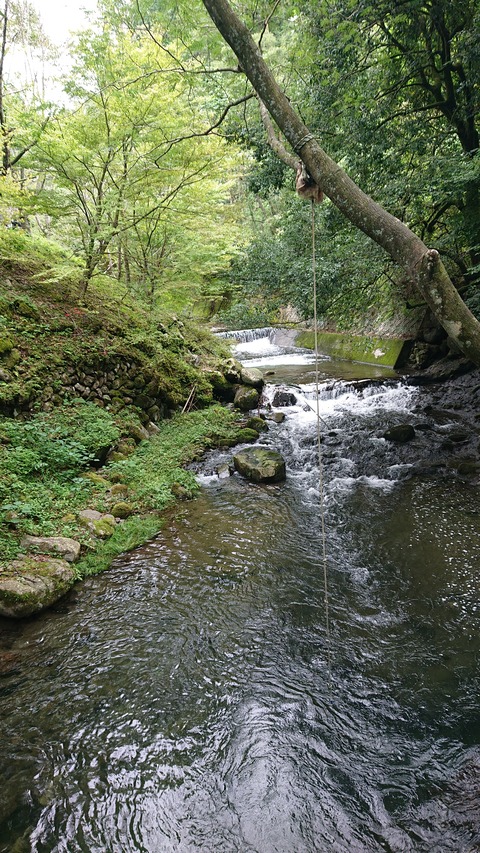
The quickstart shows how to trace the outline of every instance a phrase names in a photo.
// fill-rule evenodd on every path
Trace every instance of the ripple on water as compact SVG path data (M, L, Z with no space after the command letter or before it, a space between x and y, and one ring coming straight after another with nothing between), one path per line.
M290 412L285 430L272 429L268 436L289 454L289 476L285 485L263 488L239 479L211 480L200 498L173 513L161 535L144 547L122 557L106 575L85 581L73 602L8 631L9 648L21 657L14 671L1 681L3 705L0 721L0 852L13 850L15 842L34 853L129 851L304 853L328 851L464 851L480 849L478 665L480 646L478 584L480 507L477 493L454 484L394 481L366 469L356 451L365 421L335 410L331 416L339 453L325 475L332 674L329 679L318 490L312 418L300 408L301 438Z

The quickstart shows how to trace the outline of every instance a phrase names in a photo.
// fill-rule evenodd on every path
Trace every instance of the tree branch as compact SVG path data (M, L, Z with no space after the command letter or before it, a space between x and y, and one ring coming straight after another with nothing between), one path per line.
M267 136L267 140L270 146L279 159L289 167L296 171L300 163L300 159L287 151L280 139L276 136L274 128L267 109L264 103L259 98L259 108L262 122L264 126Z
M167 147L155 161L156 165L158 165L158 161L168 153L175 144L191 139L204 137L210 135L214 131L222 124L228 113L232 108L241 104L245 103L255 97L254 93L252 92L230 103L225 107L217 121L207 129L205 131L201 131L175 138L164 143Z

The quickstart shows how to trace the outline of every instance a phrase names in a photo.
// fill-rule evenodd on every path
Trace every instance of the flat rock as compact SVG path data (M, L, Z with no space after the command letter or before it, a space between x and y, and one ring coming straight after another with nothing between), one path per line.
M0 615L12 618L23 618L40 612L53 604L69 591L75 580L75 572L71 565L65 560L38 556L12 562L7 569L0 571Z
M21 547L26 549L35 551L37 553L47 554L54 553L58 555L68 562L75 562L79 559L81 546L79 542L73 539L65 537L42 537L32 536L27 534L23 536L20 543Z

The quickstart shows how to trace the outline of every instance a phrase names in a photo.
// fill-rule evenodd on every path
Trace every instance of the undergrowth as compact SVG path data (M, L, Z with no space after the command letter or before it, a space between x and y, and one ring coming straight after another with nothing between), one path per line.
M76 568L79 576L96 573L107 567L115 556L143 542L161 528L160 512L174 502L179 489L182 497L192 497L198 489L196 479L183 466L195 458L207 447L227 441L238 431L235 414L217 405L205 410L175 416L161 423L157 434L140 444L133 455L123 461L110 464L96 472L96 476L90 477L88 469L120 435L121 430L111 414L89 403L77 401L46 413L39 414L28 421L1 419L0 427L0 563L7 563L19 554L22 534L74 537L82 543L84 556ZM126 484L133 515L116 526L113 536L107 541L97 541L78 521L78 512L85 508L108 512L115 500L110 491L113 482Z

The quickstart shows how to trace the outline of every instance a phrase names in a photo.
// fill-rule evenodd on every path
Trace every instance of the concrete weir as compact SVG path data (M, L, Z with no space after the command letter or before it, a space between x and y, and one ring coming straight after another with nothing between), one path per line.
M348 333L318 331L317 335L318 341L318 349L320 353L338 359L377 365L394 368L400 368L405 362L411 350L413 343L413 339L376 337L365 335L356 335ZM314 349L314 331L303 331L294 333L292 342L297 346Z

